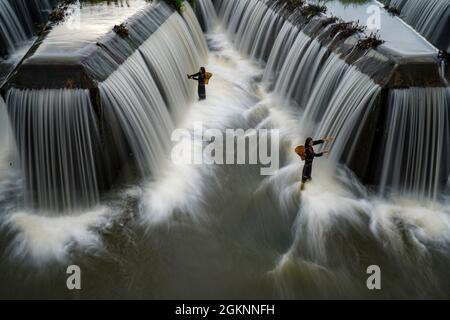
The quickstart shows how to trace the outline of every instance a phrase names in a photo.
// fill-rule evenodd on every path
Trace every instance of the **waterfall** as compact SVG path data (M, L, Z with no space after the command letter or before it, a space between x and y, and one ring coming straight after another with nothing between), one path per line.
M436 197L440 184L446 183L446 178L439 182L441 176L447 177L450 169L450 89L446 88L409 88L389 91L387 116L386 135L382 160L382 170L380 187L383 193L389 185L400 191L408 192L412 190L418 195Z
M264 75L263 80L264 83L273 83L278 77L281 71L282 65L286 59L292 48L298 36L299 29L290 22L286 22L283 26L273 46L273 49L270 55L266 66ZM302 38L306 41L308 41L307 37L305 36Z
M450 87L450 85L447 79L448 61L443 59L441 59L439 66L439 70L440 76L442 80L446 87Z
M316 83L316 79L323 65L323 61L329 53L318 41L312 40L307 36L302 33L300 33L292 47L282 67L277 81L275 87L275 91L278 95L295 100L303 109L310 96L311 90Z
M232 37L236 46L240 52L244 53L255 59L267 60L277 35L281 30L285 21L283 17L266 5L265 1L251 0L231 0L229 1L217 1L217 6L219 15L227 27L229 33Z
M9 89L6 93L6 101L18 147L25 179L26 203L33 208L68 212L96 204L106 180L111 181L116 177L107 175L118 168L117 160L124 168L133 162L142 176L156 176L169 150L171 133L189 103L194 101L194 83L186 78L186 74L192 73L205 63L207 58L206 42L192 8L188 5L182 16L173 12L166 4L161 3L158 11L143 12L141 18L144 22L130 28L127 40L115 37L99 41L100 53L82 60L83 66L93 79L101 79L106 74L113 72L98 84L99 98L95 97L95 90L80 90L59 89L31 90ZM152 34L146 39L142 38L146 34Z
M443 50L450 51L450 38L448 35L448 27L450 23L450 0L390 0L385 2L391 6L399 10L401 18L403 19L431 42L439 48Z
M22 44L28 39L27 34L15 12L9 1L5 1L1 0L0 3L0 38L2 47L4 47L5 52L0 52L1 54L5 54L10 51L15 49Z
M196 10L199 21L202 26L204 31L208 31L213 29L216 25L218 22L218 18L214 7L211 1L212 0L197 0L196 5L197 6Z
M305 109L305 116L302 122L302 127L309 127L319 125L322 118L329 106L333 101L333 99L338 92L338 88L340 88L344 85L343 80L355 79L349 76L350 73L355 74L358 72L347 64L336 54L331 54L324 63L319 73L315 78L315 84L310 93L310 97L307 101Z
M276 41L266 67L264 79L275 81L274 92L280 97L291 99L303 110L301 125L303 132L315 136L336 136L336 141L332 144L333 150L331 158L337 161L348 162L353 156L354 145L359 142L358 135L360 130L364 127L366 115L370 113L381 88L369 77L362 73L355 67L350 66L334 53L329 51L316 40L312 39L301 31L297 32L290 22L286 22ZM275 71L275 65L279 66L279 72Z
M279 96L294 100L298 107L304 110L301 125L303 132L313 136L321 137L330 135L337 138L329 147L333 148L331 159L337 162L349 163L355 155L354 149L360 141L359 136L366 123L381 89L372 79L359 71L356 67L352 67L345 63L338 55L331 53L317 41L308 37L303 32L299 32L286 57L281 59L283 63L275 84L274 92ZM278 42L271 53L276 57L284 56L285 49L280 45L288 36L282 31L278 37L284 39ZM269 62L274 64L276 60L270 57ZM270 69L266 69L266 75L271 73ZM286 24L291 29L290 23Z
M43 22L49 11L56 4L56 0L0 0L0 55L6 55L11 53L27 42L33 35L36 29L35 24Z
M351 67L343 76L332 97L329 104L326 108L325 114L318 121L319 125L313 136L323 137L329 135L335 137L335 141L329 146L334 149L331 156L336 162L340 160L347 164L355 155L354 150L359 142L361 144L360 134L368 120L367 118L370 113L381 88L372 81L373 80L361 73L355 67Z
M5 97L14 132L20 158L20 165L24 173L25 179L26 203L35 208L68 209L82 208L95 204L99 199L95 155L100 145L100 137L88 90L71 90L63 89L41 90L28 90L10 89Z
M196 49L198 50L198 55L206 64L208 56L208 48L206 42L206 40L198 20L191 6L187 3L183 17L187 25L191 35L194 41Z
M9 121L9 117L7 113L7 109L6 104L0 95L0 179L3 177L4 171L8 170L13 164L14 150L14 143L12 135L11 128Z

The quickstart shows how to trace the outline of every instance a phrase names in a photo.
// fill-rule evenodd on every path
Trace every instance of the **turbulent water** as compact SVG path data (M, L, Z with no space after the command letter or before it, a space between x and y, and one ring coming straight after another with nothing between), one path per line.
M201 1L204 18L210 22L206 27L207 50L192 10L186 11L184 21L175 14L115 72L99 86L103 102L125 140L129 142L142 177L133 183L118 187L106 194L91 208L53 217L43 212L37 214L22 205L22 170L9 167L15 153L12 143L2 142L2 149L11 156L0 158L0 198L1 228L0 297L94 298L393 298L449 298L450 254L450 198L431 181L425 188L439 197L420 199L405 192L395 195L364 186L345 165L345 154L351 154L356 127L365 117L380 89L372 80L324 49L287 21L273 19L275 13L260 6L259 1L227 1L216 1L217 21L210 1ZM228 128L280 128L280 168L273 176L261 177L259 165L190 165L173 163L170 159L170 133L177 126L192 132L197 122L222 131ZM396 107L388 116L394 128L389 134L393 150L384 159L386 169L410 150L394 151L395 143L402 144L405 119L424 117L439 124L438 130L429 132L418 125L413 137L419 140L422 132L445 138L445 102L449 91L442 89L409 89L417 96L423 97L430 108L420 109L421 102L405 90L392 91L388 99ZM320 136L338 133L330 157L315 160L314 179L303 193L299 192L300 161L293 151L310 133ZM198 102L193 99L195 89L185 76L207 60L206 68L215 75L207 88L208 100ZM73 293L66 289L66 268L70 263L81 266L83 290ZM251 30L244 31L234 6L255 6L253 18L263 22L265 33L248 21ZM382 268L382 291L368 291L366 268L375 264ZM45 126L44 109L36 113L39 134L52 136L53 126ZM436 159L428 158L420 162L412 156L407 172L423 171L422 165L437 164ZM27 92L20 97L38 95L41 100L53 94L64 101L66 91ZM73 105L70 109L80 120L90 115ZM405 180L386 171L382 178L396 180L400 186ZM33 165L45 164L51 154L39 156ZM425 147L437 150L443 141L437 138L436 144ZM2 122L7 107L0 99ZM10 91L7 100L17 99L18 92ZM202 137L194 136L194 144L204 144ZM82 100L85 94L81 89L76 95ZM88 155L88 151L78 151L76 156ZM27 99L21 104L24 111L28 108ZM90 144L81 143L80 147L85 150ZM44 179L47 167L41 168ZM412 184L423 180L417 176ZM1 130L10 130L2 123Z

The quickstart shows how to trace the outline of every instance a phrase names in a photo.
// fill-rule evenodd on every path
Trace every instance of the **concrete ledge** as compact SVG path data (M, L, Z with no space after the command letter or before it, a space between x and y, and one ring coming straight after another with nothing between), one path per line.
M425 56L417 56L403 57L382 46L375 49L363 50L356 49L356 45L361 36L353 35L345 39L333 33L329 17L322 15L317 16L309 21L301 14L299 10L292 12L286 9L284 4L277 0L269 0L270 7L292 23L300 27L301 30L310 37L315 39L330 51L337 54L349 64L356 66L360 71L370 77L383 88L429 87L443 87L448 86L443 80L439 71L441 67L437 52L435 55ZM450 82L450 67L447 65L446 79Z
M131 34L124 38L113 31L113 24L110 31L95 42L87 46L76 56L67 56L61 57L49 55L36 55L36 52L45 41L46 34L41 37L30 50L22 63L7 80L2 89L3 94L10 87L29 89L58 89L62 88L79 89L93 89L97 87L97 83L103 81L119 67L147 39L156 31L175 10L163 2L154 5L150 5L124 21ZM123 51L119 57L107 48L119 47ZM137 38L134 33L139 34ZM96 66L90 69L89 66Z

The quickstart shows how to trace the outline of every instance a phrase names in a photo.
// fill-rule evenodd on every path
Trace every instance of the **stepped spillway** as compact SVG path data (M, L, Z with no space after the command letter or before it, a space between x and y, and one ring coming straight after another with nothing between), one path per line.
M425 1L419 0L381 0L388 6L397 10L401 18L419 32L438 48L445 51L450 52L450 38L448 35L448 27L450 23L450 0L429 0Z
M389 189L434 198L446 184L449 176L450 142L448 138L450 109L450 90L448 86L449 73L448 68L442 74L437 49L421 38L397 18L389 15L374 0L346 7L339 1L327 2L327 13L308 19L298 10L291 11L281 2L252 0L238 1L216 1L215 4L219 15L223 20L240 51L256 59L268 61L264 78L267 83L278 95L291 98L305 113L303 125L311 135L318 136L329 134L337 137L332 157L338 162L345 163L367 184L378 186L383 194ZM359 20L362 25L367 17L368 6L375 6L381 10L381 36L385 42L376 49L362 50L356 48L360 34L343 37L334 29L335 22L329 18L335 15L347 21L351 19ZM403 143L395 150L389 149L391 155L382 157L386 152L386 146L394 148L392 137ZM411 108L406 107L403 100L406 96L409 100ZM404 124L400 127L392 125L392 121ZM263 48L257 52L254 48Z
M0 298L107 299L389 299L448 298L450 281L450 183L445 159L448 148L448 73L439 62L437 49L402 21L381 11L383 25L397 26L401 36L381 30L386 42L375 49L361 50L356 47L363 34L344 36L335 30L338 23L330 14L361 18L374 1L356 0L359 4L340 7L349 1L329 2L328 13L307 20L299 11L291 12L279 1L224 0L220 1L201 0L181 14L161 2L144 3L141 9L110 7L131 1L96 1L102 10L91 15L131 12L109 23L100 21L94 33L77 35L65 22L41 39L2 89L6 101L0 98L0 216ZM255 130L275 133L280 142L272 158L279 160L279 167L269 176L260 175L265 163L226 165L206 162L213 156L208 144L205 163L192 165L175 161L168 152L190 145L195 158L211 138L197 131L198 123L220 135L229 129L244 131L252 142ZM318 138L332 133L337 139L316 152L330 148L330 154L314 161L313 178L302 192L298 191L303 164L293 150L310 135ZM207 100L197 101L195 83L186 78L203 64L214 75L207 88ZM82 271L82 290L66 290L67 265L78 265ZM376 264L382 271L382 290L367 290L368 267ZM130 34L122 37L112 32L112 26L123 22ZM184 137L173 143L168 136L181 128ZM97 25L95 19L80 28ZM236 156L229 150L224 150L224 156Z
M51 11L57 4L59 0L2 0L0 3L0 88L8 75L20 61L34 41L37 32L43 28Z
M101 190L109 190L121 172L137 171L138 176L157 173L158 158L166 154L171 131L186 102L193 98L192 85L185 79L173 78L172 73L182 71L186 74L197 68L206 57L206 46L193 11L188 5L183 17L163 2L149 3L143 0L132 0L124 7L106 3L81 5L77 2L68 8L73 14L62 23L55 26L34 45L21 64L10 77L2 89L16 139L21 165L24 170L27 202L31 207L52 210L69 210L91 206L98 202ZM113 27L121 23L126 23L129 35L124 37L112 31ZM77 14L82 18L79 28L71 18ZM154 48L164 51L165 55L155 55ZM174 86L179 89L175 92L171 91Z

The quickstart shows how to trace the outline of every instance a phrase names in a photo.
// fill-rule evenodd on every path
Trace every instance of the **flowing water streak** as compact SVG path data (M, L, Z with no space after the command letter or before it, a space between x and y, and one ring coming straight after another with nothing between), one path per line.
M450 85L447 79L448 76L447 73L449 61L442 59L440 62L439 68L439 72L442 80L444 84L446 87L450 87Z
M204 23L205 31L209 31L213 29L217 25L218 21L218 19L216 11L211 0L198 0L196 4L198 8L197 12L199 12L200 18L203 22Z
M99 84L99 88L102 105L107 114L108 122L120 124L121 131L115 133L116 140L120 139L123 134L133 153L136 162L142 175L156 174L158 168L161 164L161 156L167 155L170 133L174 126L166 105L148 69L143 67L145 62L140 52L136 52L112 75L104 82ZM125 150L120 152L124 156Z
M9 122L9 118L6 105L2 97L0 95L0 180L5 172L10 168L12 163L12 159L14 155L14 143L11 130L11 127Z
M285 21L283 17L275 12L272 8L266 5L266 1L250 0L239 1L235 0L229 1L218 1L217 5L220 17L227 27L228 32L232 35L233 40L239 51L257 60L267 60L269 56L276 38L282 27Z
M345 162L353 157L355 148L357 143L361 143L359 137L367 122L367 116L371 111L376 99L381 91L381 87L374 83L372 79L358 71L355 67L351 67L345 73L336 88L334 94L329 101L324 115L318 120L320 124L316 130L314 136L322 137L328 135L336 138L332 145L334 149L330 158L336 162L341 161Z
M333 98L337 93L339 86L342 86L342 80L351 67L342 60L338 55L331 53L321 69L321 73L317 76L316 84L315 84L305 108L304 117L303 117L301 126L308 128L315 127L321 120Z
M10 2L19 18L22 25L26 32L31 35L35 32L36 28L36 24L44 21L47 17L51 10L58 4L59 0L6 0Z
M0 44L6 46L7 51L15 50L20 44L24 43L28 39L27 34L11 4L7 1L2 0L0 3Z
M266 62L273 48L274 41L278 38L279 33L284 25L285 21L284 17L278 14L273 10L271 8L267 8L262 19L254 40L255 45L252 47L250 56L255 59L262 59Z
M387 132L384 157L382 165L381 190L384 194L388 186L392 186L397 190L406 192L412 190L419 195L428 196L433 198L437 196L440 184L447 181L440 181L438 177L447 176L450 170L450 158L449 154L450 146L450 88L410 88L392 90L389 94Z
M207 63L208 55L208 49L205 37L195 13L190 5L187 5L185 10L183 13L184 22L185 22L188 28L190 36L191 36L197 50L197 53L200 58L204 60L203 62ZM182 34L179 31L178 34ZM186 38L186 36L183 37Z
M273 48L268 59L263 78L263 82L267 84L272 84L277 80L284 62L291 51L292 47L296 40L300 31L298 27L293 25L290 21L286 21L280 31L278 36L275 41Z
M240 24L242 16L248 6L252 2L249 0L238 1L232 0L222 1L220 0L215 2L218 14L223 24L227 27L227 31L232 35L236 33Z
M74 209L90 206L96 203L99 198L94 150L99 146L99 135L96 118L91 102L89 90L68 90L64 89L40 90L26 90L10 89L7 94L6 100L20 158L20 165L25 174L26 203L34 208L49 208L54 210L60 208Z
M321 45L318 41L312 39L300 32L287 57L280 72L281 76L279 77L274 90L278 95L296 101L302 109L305 107L310 96L313 86L318 85L316 81L318 76L324 65L324 60L328 57L329 53L327 49Z
M35 24L43 22L49 11L56 5L57 1L55 0L0 0L0 48L1 46L0 53L3 54L11 53L29 40L35 32L36 28Z

